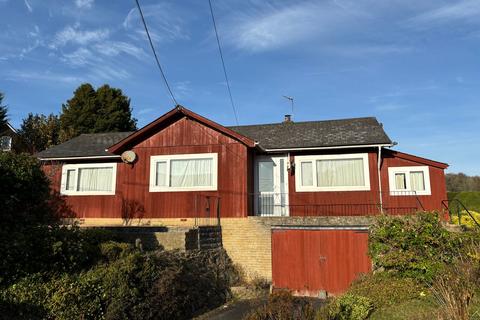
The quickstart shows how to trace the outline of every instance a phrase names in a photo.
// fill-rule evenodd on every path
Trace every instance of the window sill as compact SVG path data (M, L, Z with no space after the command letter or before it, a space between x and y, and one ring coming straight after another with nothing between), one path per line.
M359 187L338 187L322 188L308 187L296 188L296 192L345 192L366 191L370 191L370 187L368 186L361 186Z
M93 196L110 195L115 195L115 192L70 192L60 192L61 195L68 196Z
M402 197L402 196L406 197L413 196L430 196L431 194L431 192L425 191L418 191L400 190L393 190L389 192L390 197L391 196Z
M149 192L165 192L163 193L170 192L187 192L206 191L218 191L217 187L216 186L210 187L198 187L190 188L170 187L166 187L162 188L151 186L150 185Z

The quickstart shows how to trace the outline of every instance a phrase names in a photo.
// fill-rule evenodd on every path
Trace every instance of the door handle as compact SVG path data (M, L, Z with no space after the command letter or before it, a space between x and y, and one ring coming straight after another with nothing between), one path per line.
M327 259L328 258L324 256L320 256L319 259L320 264L321 262L325 262Z

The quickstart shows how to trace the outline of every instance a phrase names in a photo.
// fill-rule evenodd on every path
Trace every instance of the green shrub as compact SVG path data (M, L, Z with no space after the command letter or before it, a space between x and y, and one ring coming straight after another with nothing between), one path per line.
M61 274L66 272L73 273L88 269L103 259L99 241L104 241L110 233L102 232L102 236L89 230L85 230L75 226L71 227L67 227L56 225L50 226L39 226L30 228L21 234L16 234L14 238L4 244L5 248L0 265L0 285L6 285L30 274L41 273L52 276Z
M451 264L469 241L477 236L470 234L464 234L452 233L444 229L439 220L437 213L428 212L410 216L399 217L387 216L379 216L370 229L369 244L369 253L377 269L381 268L389 272L394 272L403 277L411 277L423 281L431 282L435 275L439 273L446 264Z
M478 228L478 225L474 222L480 223L480 213L475 211L469 211L472 216L471 216L464 210L460 212L460 225L465 226L468 228ZM459 220L458 215L454 214L451 218L453 224L459 224ZM473 220L472 218L473 215Z
M8 152L0 152L0 202L2 206L0 213L1 222L0 231L7 232L41 224L50 224L56 220L54 213L51 209L49 203L51 196L49 186L49 182L42 170L38 161L34 158L26 154L16 154Z
M373 302L369 298L349 293L347 293L334 300L329 307L329 318L333 320L362 320L367 319L374 309Z
M124 257L133 252L134 250L133 246L131 244L127 243L121 243L113 241L106 241L108 242L101 243L100 246L100 251L102 256L107 262L111 262Z
M316 319L315 311L311 303L305 298L294 297L287 291L279 291L270 295L268 302L264 305L250 312L243 320L275 320L280 319L291 320L312 320Z
M362 277L352 284L348 292L352 294L366 297L370 299L374 305L376 309L383 307L397 304L414 299L420 299L430 294L428 288L420 284L415 280L411 278L401 278L382 272L384 273L369 274Z
M453 193L449 192L448 195L448 199L450 200L457 199L463 203L469 210L480 212L480 192L476 191L463 191L461 192L457 192ZM455 210L457 205L455 202L451 202L451 206L453 206Z
M96 238L76 228L66 228L59 225L60 218L70 216L71 212L63 199L57 194L50 194L49 181L42 170L38 161L31 156L0 152L0 202L2 206L0 213L0 251L2 255L0 262L0 287L8 285L27 275L37 273L48 273L52 274L64 272L77 271L90 267L100 256L98 245Z
M138 252L127 254L126 251L117 256L118 250L113 248L124 248L123 245L111 243L105 246L112 250L106 255L111 258L109 263L99 264L87 271L72 275L66 274L50 279L38 275L25 278L4 290L0 291L0 301L10 310L12 306L25 305L34 310L42 310L40 318L69 319L188 319L200 312L220 305L226 301L229 293L229 272L233 267L224 250L213 250L206 252L167 252L146 254ZM10 314L12 318L19 318L20 314Z

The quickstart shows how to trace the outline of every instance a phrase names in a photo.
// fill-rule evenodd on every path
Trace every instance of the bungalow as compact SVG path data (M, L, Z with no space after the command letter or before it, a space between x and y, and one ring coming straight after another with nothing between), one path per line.
M145 226L195 226L212 219L220 224L223 244L230 256L250 273L270 279L276 288L285 287L302 293L315 294L325 292L336 294L344 290L359 272L368 272L372 266L366 252L369 217L378 214L407 214L420 210L440 210L446 195L444 172L448 165L443 163L392 150L394 144L384 131L382 125L373 117L320 121L295 122L287 115L282 123L225 127L179 106L135 132L84 134L37 154L52 182L52 188L62 193L83 225L110 226L132 225ZM328 279L313 275L329 274Z

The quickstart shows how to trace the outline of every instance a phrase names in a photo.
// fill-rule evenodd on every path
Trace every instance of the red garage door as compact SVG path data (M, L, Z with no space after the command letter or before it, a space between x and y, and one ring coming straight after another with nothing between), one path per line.
M291 290L298 294L316 296L322 291L326 291L330 295L337 295L345 291L353 281L361 274L371 272L371 262L367 254L368 246L368 234L366 230L358 229L272 229L272 277L274 288L283 288Z

